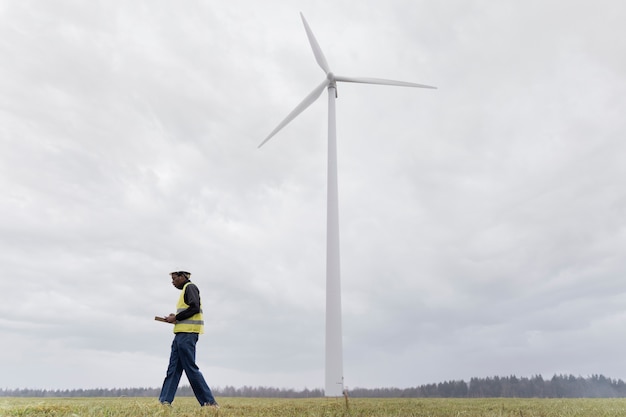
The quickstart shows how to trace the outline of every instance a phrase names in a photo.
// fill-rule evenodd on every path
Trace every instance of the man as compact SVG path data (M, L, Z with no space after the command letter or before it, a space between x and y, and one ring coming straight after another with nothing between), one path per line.
M174 324L175 337L171 347L171 354L168 368L159 399L162 405L171 405L174 399L183 370L188 379L194 394L201 406L219 407L209 387L195 362L196 346L199 335L203 333L204 325L199 290L189 279L191 274L185 271L170 273L173 285L182 291L177 304L177 312L163 318L168 322Z

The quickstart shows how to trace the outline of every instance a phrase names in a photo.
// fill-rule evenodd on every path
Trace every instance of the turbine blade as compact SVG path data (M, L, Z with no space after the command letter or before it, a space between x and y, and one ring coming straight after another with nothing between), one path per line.
M385 85L400 86L422 88L436 89L437 87L426 85L408 82L383 79L375 78L351 77L335 76L336 81L357 83L372 84Z
M327 75L330 71L331 73L329 66L321 49L316 39L305 18L303 14L300 13L306 32L308 38L317 62Z
M316 101L327 86L328 86L330 82L327 78L308 95L304 99L301 103L296 106L292 111L263 141L258 147L259 148L262 146L277 133L314 102Z

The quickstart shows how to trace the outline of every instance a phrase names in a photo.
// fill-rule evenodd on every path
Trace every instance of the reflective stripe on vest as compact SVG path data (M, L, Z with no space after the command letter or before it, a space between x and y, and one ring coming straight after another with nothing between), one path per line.
M174 327L174 333L196 333L200 334L204 333L203 328L204 328L204 324L202 312L202 308L200 305L200 312L195 314L187 319L181 321L177 321ZM177 305L177 314L187 309L190 306L184 302L184 296L186 288L192 282L188 282L183 288L180 295Z

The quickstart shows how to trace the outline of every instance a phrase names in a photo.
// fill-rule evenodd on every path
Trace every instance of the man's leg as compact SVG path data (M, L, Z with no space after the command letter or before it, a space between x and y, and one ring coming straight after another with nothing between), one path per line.
M179 347L179 357L181 365L185 372L194 393L201 406L206 404L213 405L216 403L211 390L195 362L196 349L196 345L198 338L198 334L194 333L179 333L181 336Z
M165 378L159 398L160 403L172 403L174 399L179 383L183 371L183 367L181 363L178 332L172 343L170 359Z

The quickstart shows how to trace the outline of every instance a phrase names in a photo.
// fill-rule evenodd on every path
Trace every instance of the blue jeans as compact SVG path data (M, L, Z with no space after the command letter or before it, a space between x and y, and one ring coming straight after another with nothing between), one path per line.
M159 398L160 403L167 402L171 404L174 399L182 373L184 370L195 396L201 405L208 404L215 404L216 402L211 391L198 367L195 362L196 350L196 344L198 340L198 333L176 333L171 348L171 355L166 375Z

